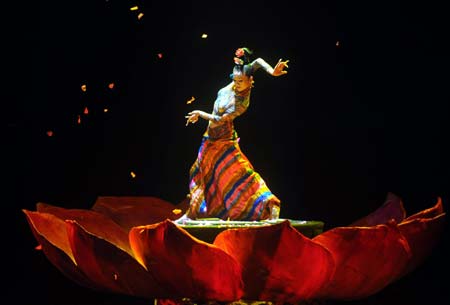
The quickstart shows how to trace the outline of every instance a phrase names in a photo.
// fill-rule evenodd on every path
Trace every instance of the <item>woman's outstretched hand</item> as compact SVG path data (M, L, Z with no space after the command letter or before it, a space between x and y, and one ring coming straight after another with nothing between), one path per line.
M184 117L187 119L186 123L186 127L189 123L191 123L193 124L197 122L200 115L200 111L199 110L195 110L193 111L188 113L188 115Z
M288 64L287 64L289 61L290 60L282 61L282 59L279 59L279 60L275 67L272 73L273 76L279 76L289 73L283 69L288 68Z

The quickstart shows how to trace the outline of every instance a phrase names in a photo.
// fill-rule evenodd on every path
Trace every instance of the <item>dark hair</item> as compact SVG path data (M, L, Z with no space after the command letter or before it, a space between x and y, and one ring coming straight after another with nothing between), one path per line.
M241 47L243 48L239 48L242 49L244 51L243 60L244 61L244 65L249 64L251 62L251 58L250 58L253 53L254 52L249 49L245 47Z
M234 59L235 65L233 69L233 73L229 75L231 76L229 77L233 79L234 74L242 74L247 76L251 76L253 73L253 69L250 63L251 63L251 59L250 57L253 53L254 52L245 47L241 47L236 50Z

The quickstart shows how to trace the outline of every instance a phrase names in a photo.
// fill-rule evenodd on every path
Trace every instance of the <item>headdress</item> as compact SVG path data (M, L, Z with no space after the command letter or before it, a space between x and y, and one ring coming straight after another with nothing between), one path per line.
M251 76L253 74L253 70L251 65L250 62L250 56L253 52L248 49L249 48L242 47L244 48L239 48L235 51L235 55L234 60L235 65L233 69L233 73L229 75L233 80L233 76L237 74L243 74L247 76Z

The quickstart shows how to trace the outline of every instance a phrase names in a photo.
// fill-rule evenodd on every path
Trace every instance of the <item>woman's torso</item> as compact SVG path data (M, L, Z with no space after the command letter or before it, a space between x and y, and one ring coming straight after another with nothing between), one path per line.
M212 114L221 119L210 121L205 135L214 140L219 139L233 139L234 135L234 126L233 122L235 118L245 112L249 105L250 90L242 95L237 94L233 89L233 82L218 91L217 97L214 103L213 112Z

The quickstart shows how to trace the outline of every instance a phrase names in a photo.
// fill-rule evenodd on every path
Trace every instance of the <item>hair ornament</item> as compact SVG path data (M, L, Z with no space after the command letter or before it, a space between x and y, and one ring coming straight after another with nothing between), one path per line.
M239 58L245 55L245 50L242 48L238 48L235 52L235 56Z

